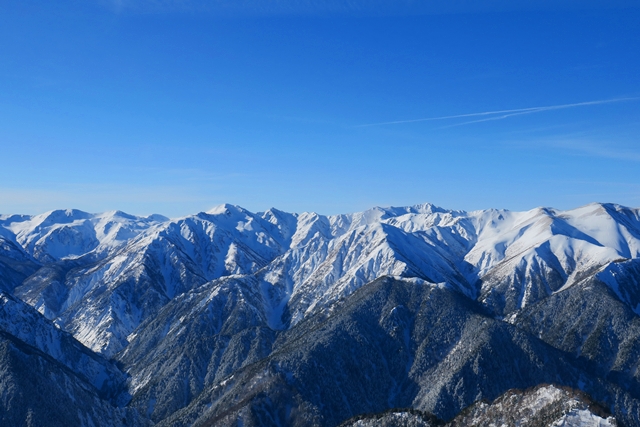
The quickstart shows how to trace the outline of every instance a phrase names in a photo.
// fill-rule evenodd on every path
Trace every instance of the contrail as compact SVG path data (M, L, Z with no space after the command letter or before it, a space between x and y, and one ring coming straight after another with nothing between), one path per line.
M408 120L403 120L375 123L359 125L353 127L364 127L388 125L401 124L429 121L443 120L461 118L501 115L452 125L447 127L457 126L494 120L499 120L518 115L528 114L546 111L563 109L586 106L637 100L640 98L636 97L629 97L627 98L620 98L605 100L590 101L584 102L549 106L524 108L518 109L500 110L465 114L433 117Z
M534 109L525 111L515 112L487 118L463 122L449 125L440 127L440 129L450 128L453 127L462 126L470 124L479 123L489 121L501 120L509 117L534 113L541 111L545 111L552 110L558 108L550 108L540 107L543 109ZM570 108L567 106L557 106L560 108Z

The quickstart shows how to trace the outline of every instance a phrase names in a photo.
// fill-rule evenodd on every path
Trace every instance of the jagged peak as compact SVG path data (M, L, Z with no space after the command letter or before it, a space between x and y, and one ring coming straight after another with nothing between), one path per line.
M268 220L270 217L278 219L289 218L297 219L300 215L297 213L292 213L280 210L276 208L272 207L263 212L258 212L257 215L263 218Z
M170 221L170 218L160 214L151 214L144 217L143 218L151 221L160 222L165 222Z
M454 215L464 215L468 213L463 210L447 209L428 202L420 204L414 205L405 208L411 211L411 213L427 214L444 213L448 213Z
M97 217L104 218L114 218L130 220L136 220L140 218L140 217L133 215L127 213L120 210L114 210L110 211L107 211L101 214L96 215Z
M250 212L240 206L227 203L223 203L212 208L204 212L205 214L212 215L225 215L230 216L236 214L242 214L246 215Z

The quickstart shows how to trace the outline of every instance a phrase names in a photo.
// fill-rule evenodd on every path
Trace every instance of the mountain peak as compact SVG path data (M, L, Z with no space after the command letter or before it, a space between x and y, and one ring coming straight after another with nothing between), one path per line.
M240 206L227 203L223 203L212 208L206 211L205 213L211 215L222 215L220 214L228 215L247 212L246 210Z
M89 219L92 215L86 212L80 210L74 209L62 209L50 211L36 216L31 220L44 226L47 225L51 225L57 223L69 223L78 220L82 220Z

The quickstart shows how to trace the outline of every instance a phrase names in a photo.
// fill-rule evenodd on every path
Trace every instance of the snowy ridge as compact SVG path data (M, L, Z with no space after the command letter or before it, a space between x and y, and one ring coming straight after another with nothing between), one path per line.
M567 211L544 208L523 212L492 210L469 212L447 210L428 204L396 208L373 208L360 213L326 216L313 213L291 214L273 209L257 214L227 203L204 213L171 220L159 216L137 217L118 212L95 215L73 210L55 211L35 216L0 216L0 230L33 257L46 264L62 259L78 261L66 271L54 274L44 269L17 289L15 293L94 350L111 356L127 346L127 338L138 326L174 298L208 282L232 275L254 275L263 300L261 309L274 329L286 328L381 276L415 277L431 283L439 283L488 306L501 317L581 281L583 276L624 260L635 260L640 253L640 215L637 209L598 203ZM640 294L619 289L616 281L605 281L634 311L640 307Z

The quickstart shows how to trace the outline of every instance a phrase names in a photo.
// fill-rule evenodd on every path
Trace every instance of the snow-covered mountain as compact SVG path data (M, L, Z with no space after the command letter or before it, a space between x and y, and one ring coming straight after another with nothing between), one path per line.
M5 233L38 261L63 260L53 271L45 267L17 288L15 293L94 350L110 356L126 347L129 335L145 320L176 296L223 276L257 274L264 295L263 308L273 328L282 329L298 322L307 315L347 295L372 280L385 275L415 277L450 288L472 298L479 298L501 317L575 283L583 276L621 261L637 258L640 250L640 213L617 205L594 204L566 212L542 208L520 213L494 210L470 212L449 211L427 204L404 208L377 208L350 215L324 216L312 213L289 214L275 210L254 214L236 206L222 205L206 213L170 220L157 216L142 218L117 212L95 215L73 210L57 211L32 217L18 216L0 217ZM640 299L630 294L623 301L637 308Z
M498 342L511 342L513 353L525 352L531 367L552 353L562 384L591 391L621 410L637 407L634 396L640 397L640 379L633 361L640 352L640 291L640 210L613 204L595 203L565 212L545 207L521 213L495 209L470 212L447 210L428 204L405 207L375 208L359 213L328 216L311 213L294 214L272 209L256 214L234 205L222 205L206 212L172 220L159 215L139 217L117 211L100 214L65 209L34 216L0 214L0 290L4 290L5 311L24 302L36 309L21 318L43 315L18 338L81 374L82 368L53 355L57 334L66 331L102 358L115 358L124 372L112 372L109 376L125 381L133 399L128 405L155 422L178 423L177 419L204 420L204 396L213 396L208 408L228 408L233 400L218 387L234 375L252 382L253 366L268 360L280 367L289 364L293 377L277 386L317 412L317 417L280 418L286 424L339 422L358 413L334 409L336 418L325 418L328 405L287 387L296 377L309 378L308 366L288 363L289 353L318 359L313 347L300 346L301 338L341 317L347 300L356 307L379 278L394 278L393 287L425 287L455 297L442 300L476 316L464 315L457 326L441 321L442 312L433 313L435 323L453 328L423 349L425 338L414 330L424 309L405 310L409 301L400 302L387 317L366 318L383 326L386 336L407 353L406 367L390 373L396 392L372 400L369 411L394 402L448 417L456 414L438 405L458 410L480 398L495 398L509 388L535 386L539 380L554 382L544 371L494 385L462 386L461 393L450 389L472 363L455 343L468 349L470 357L486 358ZM254 392L235 384L233 392L246 397ZM359 395L354 389L343 396L352 406ZM334 347L345 342L326 340L327 350L340 354ZM13 315L5 314L2 326L10 329ZM385 355L370 363L397 363ZM498 327L486 331L478 325L490 321ZM254 413L256 402L238 408ZM370 330L358 320L353 330ZM477 339L465 334L472 323ZM491 368L486 366L479 370L490 376ZM394 328L405 329L403 339ZM80 374L89 383L92 375Z

